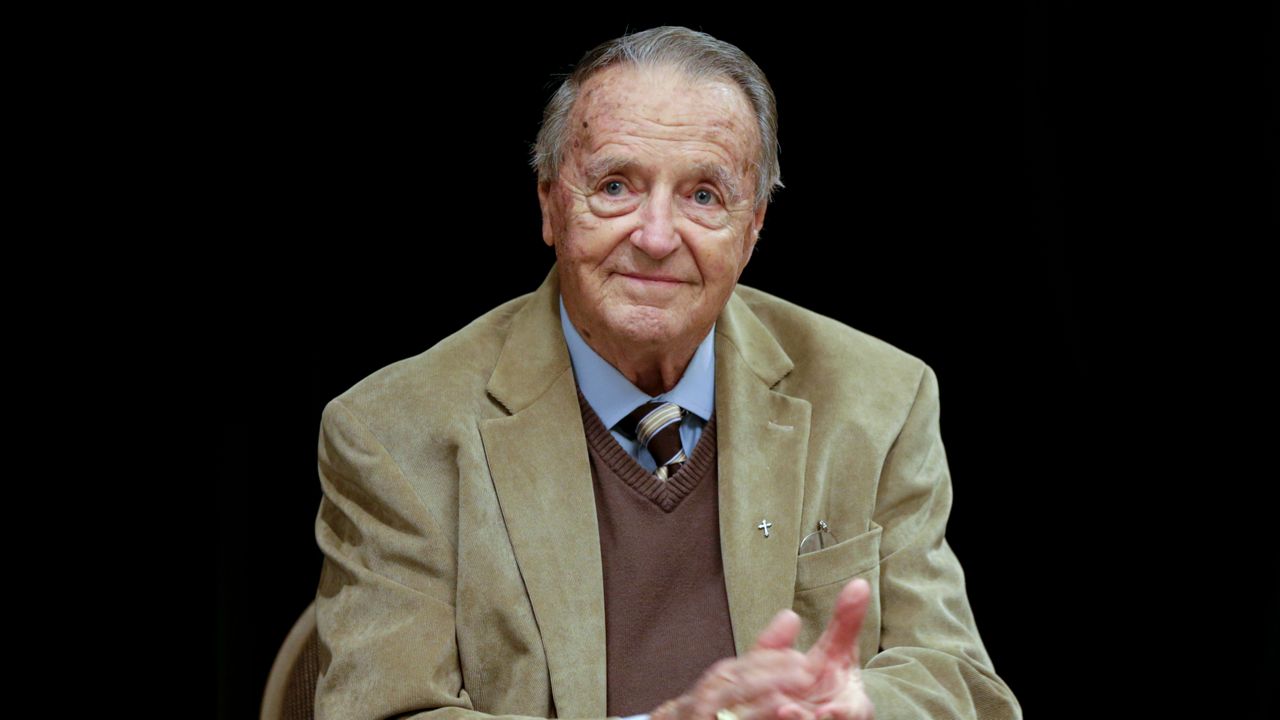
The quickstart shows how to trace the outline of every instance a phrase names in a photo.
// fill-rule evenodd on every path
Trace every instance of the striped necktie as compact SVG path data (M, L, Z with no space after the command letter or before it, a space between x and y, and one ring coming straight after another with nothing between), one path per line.
M680 427L685 411L674 403L659 401L650 401L635 410L618 423L619 431L634 438L646 446L654 460L657 467L655 474L659 480L665 481L676 473L687 458L684 452L680 436Z

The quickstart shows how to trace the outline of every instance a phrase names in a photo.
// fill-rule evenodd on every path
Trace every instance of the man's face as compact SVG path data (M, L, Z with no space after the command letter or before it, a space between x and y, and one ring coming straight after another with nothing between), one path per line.
M693 81L674 70L616 66L590 77L581 90L571 118L571 131L559 178L539 188L544 241L556 249L563 301L576 327L597 347L648 349L665 346L675 350L691 348L703 339L729 297L750 256L765 214L765 203L753 208L758 134L748 100L736 86L726 81Z

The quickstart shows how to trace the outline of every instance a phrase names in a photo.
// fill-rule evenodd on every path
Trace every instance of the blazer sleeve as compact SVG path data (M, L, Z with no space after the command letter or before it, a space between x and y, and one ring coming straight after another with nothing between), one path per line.
M939 395L936 374L925 364L915 398L899 434L886 457L878 489L874 519L883 528L880 585L882 615L880 651L863 668L864 683L879 720L903 718L1021 718L1021 707L1009 688L996 673L980 638L966 594L962 568L943 536L952 502L950 477L939 426Z
M318 446L318 471L323 494L315 524L315 536L324 558L315 602L321 662L315 697L316 720L369 720L392 717L477 719L498 717L475 711L465 688L459 663L454 618L456 555L452 540L442 532L426 502L413 490L394 458L361 420L338 399L324 407Z

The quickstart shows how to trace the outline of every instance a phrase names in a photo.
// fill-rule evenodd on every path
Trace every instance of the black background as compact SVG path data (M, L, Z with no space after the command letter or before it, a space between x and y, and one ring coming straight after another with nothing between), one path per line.
M214 42L201 75L209 91L196 140L208 151L212 265L226 274L219 288L223 451L217 456L219 546L217 627L218 717L253 717L274 655L299 612L313 599L321 561L313 533L320 495L314 460L320 411L327 401L389 362L419 353L481 313L540 284L554 256L541 241L534 177L527 160L543 107L558 80L589 47L629 30L681 23L740 46L764 69L779 98L782 181L743 281L877 336L927 361L939 374L942 427L956 495L947 537L965 567L970 600L993 664L1032 716L1075 713L1083 673L1091 684L1131 683L1125 701L1137 703L1156 684L1153 619L1165 611L1146 602L1167 581L1155 565L1147 524L1170 512L1156 486L1177 477L1178 422L1154 431L1173 404L1162 366L1196 340L1169 327L1194 327L1207 316L1175 240L1200 218L1165 192L1186 154L1170 152L1168 82L1183 69L1149 44L1150 18L1104 17L1061 6L955 6L722 18L723 12L654 14L604 19L590 7L551 7L540 17L518 18L483 8L445 17L299 16L247 21Z

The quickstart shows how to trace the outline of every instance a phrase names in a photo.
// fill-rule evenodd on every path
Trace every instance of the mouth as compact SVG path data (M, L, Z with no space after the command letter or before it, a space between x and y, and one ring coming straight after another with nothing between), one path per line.
M678 284L681 282L679 279L671 277L659 275L649 275L625 273L617 273L630 280L646 284L658 286L664 286Z

